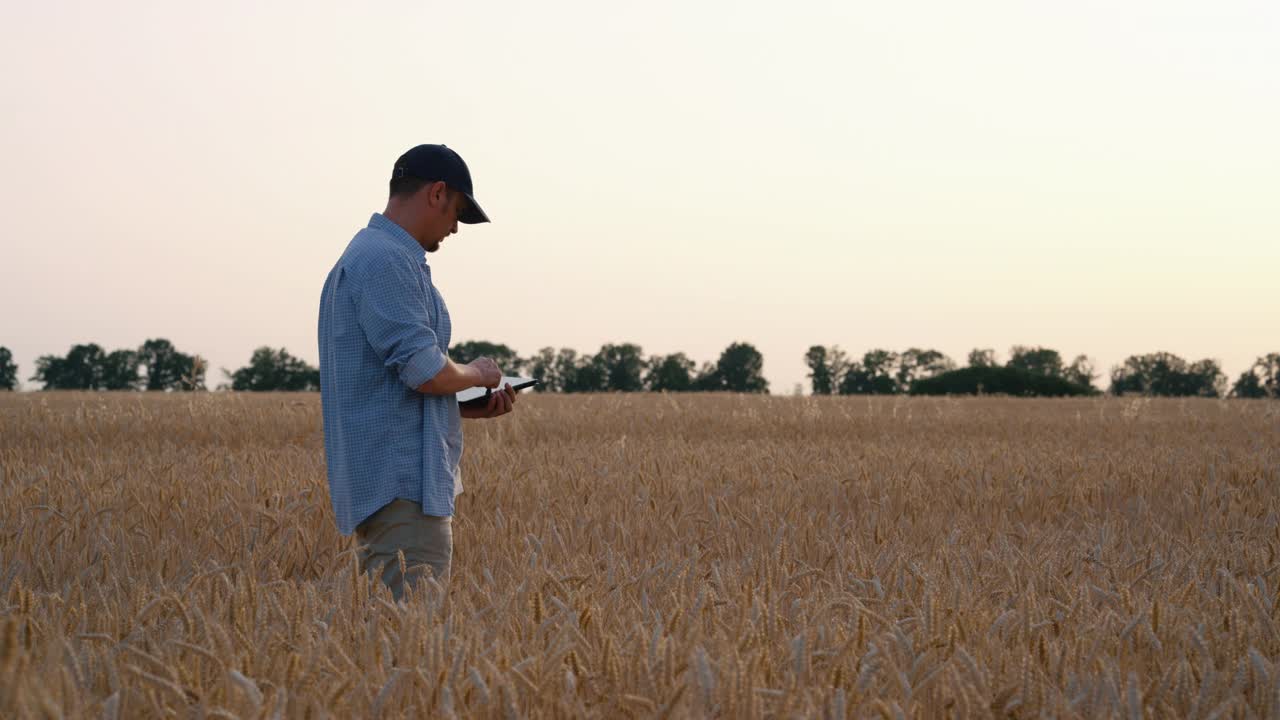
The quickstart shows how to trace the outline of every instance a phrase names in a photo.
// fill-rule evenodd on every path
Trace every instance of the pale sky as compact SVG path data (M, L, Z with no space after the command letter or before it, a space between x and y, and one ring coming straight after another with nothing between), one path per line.
M1220 360L1231 380L1280 340L1280 3L1223 1L645 2L4 2L0 13L0 344L13 350L25 382L36 358L90 340L112 350L161 336L209 360L211 388L262 344L283 348L315 363L318 298L325 275L354 233L383 208L393 159L418 142L445 142L467 159L491 226L464 226L429 261L454 318L455 338L503 341L526 355L547 344L592 353L604 342L639 342L648 354L683 351L702 363L738 339L758 346L775 393L805 381L804 352L812 344L838 344L855 356L870 348L934 347L962 363L970 348L1041 345L1094 357L1103 374L1127 355L1162 350Z

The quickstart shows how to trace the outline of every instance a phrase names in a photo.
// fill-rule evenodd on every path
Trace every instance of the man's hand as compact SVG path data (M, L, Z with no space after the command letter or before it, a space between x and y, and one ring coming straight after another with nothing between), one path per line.
M509 383L503 389L491 393L487 405L480 407L460 407L461 417L471 419L483 419L499 417L513 411L517 393Z
M481 357L467 364L471 367L474 368L480 372L482 379L478 385L489 388L497 388L501 382L502 377L502 373L496 362L489 358L485 357Z
M465 365L456 364L447 357L445 365L433 378L418 387L418 392L436 395L453 395L463 390L475 387L497 388L501 382L502 374L496 363L490 358L479 358Z

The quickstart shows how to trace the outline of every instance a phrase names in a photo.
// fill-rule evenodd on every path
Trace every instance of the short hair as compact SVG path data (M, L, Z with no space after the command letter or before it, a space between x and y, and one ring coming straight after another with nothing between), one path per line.
M389 187L390 197L408 197L413 195L423 188L433 183L435 181L429 181L411 176L405 176L391 179L389 183Z

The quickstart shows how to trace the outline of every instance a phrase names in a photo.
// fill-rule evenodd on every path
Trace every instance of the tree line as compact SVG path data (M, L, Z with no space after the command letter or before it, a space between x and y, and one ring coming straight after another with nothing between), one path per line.
M147 339L140 347L107 351L95 343L73 345L65 356L45 355L36 359L36 371L29 381L40 383L43 390L80 390L195 391L206 390L207 362L200 356L181 352L167 339ZM319 390L319 371L285 350L262 347L254 351L247 365L232 372L222 370L228 381L217 388L242 391ZM18 384L18 369L8 348L0 346L0 390L15 390Z
M539 381L538 390L554 392L715 391L766 393L769 386L763 375L763 356L749 343L732 343L721 353L717 361L699 366L684 353L646 357L640 346L631 343L605 344L596 354L580 354L571 348L544 348L526 359L504 344L483 341L470 341L452 345L449 355L455 362L466 363L482 356L493 358L506 374L525 374ZM206 363L200 356L181 353L166 339L148 340L139 348L107 352L95 343L73 345L66 356L46 355L38 358L31 381L41 383L44 390L137 390L186 391L206 389ZM217 388L239 391L303 391L319 389L319 370L281 348L260 347L253 352L248 364L232 372L223 369L227 381ZM0 346L0 389L16 390L18 373L9 350Z
M938 350L911 348L900 353L881 349L871 350L855 361L837 346L814 345L805 354L813 394L912 394L923 395L1000 394L1020 396L1080 396L1100 393L1093 361L1081 354L1068 363L1058 351L1042 347L1013 346L1005 364L998 363L994 349L982 348L970 351L965 368L959 366ZM1174 397L1203 397L1280 398L1280 352L1259 357L1251 368L1242 373L1228 392L1228 380L1217 361L1210 359L1189 362L1172 353L1160 352L1130 356L1111 370L1107 392L1116 395L1136 395Z
M836 346L813 345L804 356L813 395L921 395L1000 394L1020 396L1077 396L1101 393L1093 361L1081 354L1067 363L1058 351L1042 347L1014 346L1002 365L991 348L971 350L962 368L944 353L933 349L910 348L900 352L874 348L855 359ZM697 363L682 352L646 356L640 344L606 343L595 354L581 354L570 348L545 347L524 358L505 344L476 340L452 345L449 356L461 364L483 356L491 357L508 374L522 374L538 380L540 392L716 392L767 393L770 385L763 376L763 356L751 343L735 342L724 349L715 362ZM207 364L201 356L180 352L168 339L147 339L139 348L107 351L95 343L73 345L65 356L46 355L36 359L36 372L29 380L42 384L42 389L185 391L205 390ZM1166 351L1132 356L1111 370L1107 392L1118 395L1280 398L1280 352L1263 355L1231 385L1216 360L1188 361ZM263 346L254 350L247 364L233 371L222 370L226 380L216 388L243 391L318 391L319 369L281 349ZM8 348L0 346L0 391L17 389L18 369Z
M507 345L485 341L468 341L451 346L449 355L455 362L466 363L480 357L491 357L507 374L521 374L537 380L539 390L551 392L715 392L768 393L769 383L763 376L763 356L752 344L743 342L735 342L726 347L715 362L705 362L700 366L683 352L646 357L641 346L631 343L605 344L594 354L580 354L573 349L545 347L528 357L521 357Z

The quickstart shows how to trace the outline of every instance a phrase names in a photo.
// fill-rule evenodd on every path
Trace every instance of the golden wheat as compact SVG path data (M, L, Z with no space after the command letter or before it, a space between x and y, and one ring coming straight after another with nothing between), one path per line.
M314 395L29 394L0 396L0 717L727 717L1280 716L1280 559L1280 402L640 396L526 397L508 419L469 424L452 582L445 592L426 587L401 606L358 573L350 539L337 535L327 501L318 401Z

